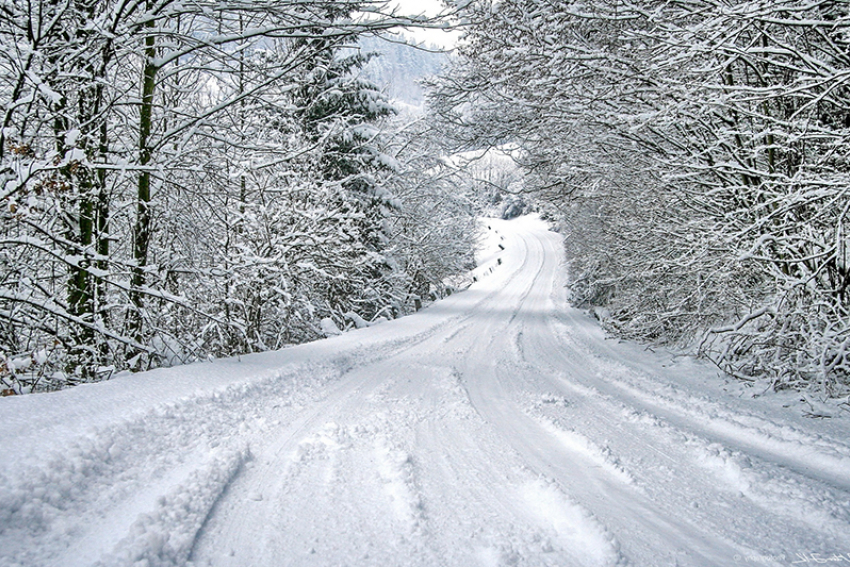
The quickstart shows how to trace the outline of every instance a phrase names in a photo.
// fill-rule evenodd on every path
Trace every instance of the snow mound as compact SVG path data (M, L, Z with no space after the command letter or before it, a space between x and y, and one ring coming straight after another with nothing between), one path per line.
M398 520L407 526L409 532L416 532L420 530L424 519L424 506L415 484L413 460L409 453L393 446L385 436L379 436L375 441L375 453L378 466L378 471L386 493L391 501L393 509Z
M338 328L335 322L330 318L323 318L320 322L320 327L322 332L328 337L332 336L341 335L342 331Z
M554 538L559 546L568 551L570 556L575 557L577 565L609 566L622 563L617 542L602 524L584 509L566 496L554 482L541 480L524 484L519 491L529 510Z
M165 496L160 498L154 511L140 515L131 527L130 532L116 547L115 551L107 557L96 563L96 567L176 567L185 565L191 552L198 533L222 492L234 478L249 455L247 449L221 451L213 456L205 467L192 473L188 479Z

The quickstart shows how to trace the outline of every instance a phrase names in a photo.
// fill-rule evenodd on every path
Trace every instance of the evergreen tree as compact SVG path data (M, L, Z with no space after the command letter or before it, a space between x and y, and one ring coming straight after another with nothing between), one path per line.
M306 138L315 148L310 170L328 186L329 206L338 218L340 235L351 245L342 256L347 259L348 273L328 280L323 292L331 316L342 322L345 313L352 310L366 320L383 314L393 316L402 310L403 297L396 297L394 278L402 276L394 271L386 256L389 244L384 222L388 213L395 205L392 195L385 187L386 177L392 173L394 161L384 153L380 123L396 113L378 86L360 77L360 71L372 56L349 46L346 38L314 38L304 41L315 55L304 70L303 83L294 95L297 114ZM337 12L329 17L342 17Z

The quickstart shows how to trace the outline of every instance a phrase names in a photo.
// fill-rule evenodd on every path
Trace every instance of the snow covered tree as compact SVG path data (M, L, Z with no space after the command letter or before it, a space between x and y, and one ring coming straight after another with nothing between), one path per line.
M710 330L704 351L726 370L748 381L765 374L780 384L818 383L832 394L848 383L845 236L847 125L848 12L842 3L769 2L742 0L728 3L596 2L509 0L472 2L465 10L471 25L453 72L441 83L433 102L460 147L472 148L511 142L519 148L527 189L557 205L565 216L576 299L606 307L606 324L627 336L658 341L688 341Z
M0 379L19 391L99 379L126 368L138 369L189 360L212 352L224 354L256 350L288 341L263 326L276 314L262 315L263 295L248 293L253 281L235 278L234 271L267 283L286 271L288 283L322 269L295 256L309 252L314 228L329 242L361 230L352 219L364 216L341 208L357 185L376 199L379 184L366 175L343 175L342 164L379 165L381 156L368 154L363 121L335 119L336 146L308 138L292 96L304 74L329 48L323 43L354 42L357 36L416 22L384 12L380 3L341 0L184 3L170 0L123 3L106 0L50 2L7 1L0 9L0 102L3 124L0 133L0 323ZM329 174L334 153L338 156L336 178L311 179L304 164L321 164ZM350 267L366 257L364 239L353 239ZM313 250L332 265L343 249ZM350 228L322 220L348 215ZM293 297L287 285L278 285L279 298ZM299 306L313 301L312 292L303 291Z
M338 252L337 257L346 259L347 269L328 280L323 292L330 312L326 315L335 317L341 324L345 313L353 311L365 319L399 312L404 299L394 296L394 272L385 255L389 243L383 224L388 212L394 205L392 196L385 187L386 179L393 171L393 162L384 152L380 123L396 112L374 84L360 77L360 71L372 55L362 53L355 44L342 38L336 39L315 38L306 41L317 55L303 68L304 77L301 85L294 95L297 115L307 140L316 146L311 171L329 187L330 204L339 216L339 230L349 249ZM346 13L328 13L329 18L345 17Z
M0 21L5 63L2 68L3 126L0 136L0 160L4 173L0 195L4 203L4 236L2 245L4 269L2 299L10 327L2 348L7 353L15 353L25 344L31 359L43 359L46 351L66 350L65 369L74 381L92 379L110 350L108 339L128 342L109 330L105 278L109 265L111 192L107 170L110 120L118 94L111 81L113 67L125 61L114 36L122 26L121 16L104 10L107 3L95 0L73 2L5 3Z
M387 38L366 36L359 41L359 47L367 53L375 53L379 55L371 58L363 68L363 75L385 90L402 115L406 111L417 113L423 109L425 98L425 90L423 82L427 78L439 75L449 60L449 54L437 46L418 43L404 36Z
M697 25L679 26L661 38L666 45L688 45L692 59L687 77L680 77L678 87L683 96L679 115L688 117L691 128L686 154L677 160L703 189L689 198L694 208L713 221L741 260L756 267L772 296L733 324L718 330L723 343L716 355L722 366L744 379L766 373L781 383L818 382L830 393L838 392L848 379L847 341L848 315L845 293L847 273L843 258L848 172L842 156L848 152L848 124L847 120L848 18L846 7L833 1L815 5L789 1L776 3L742 2L723 12L702 12ZM685 99L714 101L714 110L687 105Z
M392 248L392 258L408 278L408 296L424 301L436 299L452 292L450 278L474 268L475 216L481 211L476 203L471 179L465 175L466 171L452 166L442 155L445 145L438 132L427 126L428 117L421 117L413 122L401 122L399 130L393 133L391 148L399 173L390 180L392 193L399 200L386 223Z

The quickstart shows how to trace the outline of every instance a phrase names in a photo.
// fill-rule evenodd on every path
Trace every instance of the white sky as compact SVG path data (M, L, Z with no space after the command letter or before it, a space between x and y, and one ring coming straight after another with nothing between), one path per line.
M416 40L425 42L427 44L434 44L446 48L450 48L455 45L460 35L459 33L454 31L448 32L440 30L417 29L404 31L406 35L414 37ZM396 0L395 4L400 7L400 12L404 15L419 15L434 16L439 14L444 8L440 0Z

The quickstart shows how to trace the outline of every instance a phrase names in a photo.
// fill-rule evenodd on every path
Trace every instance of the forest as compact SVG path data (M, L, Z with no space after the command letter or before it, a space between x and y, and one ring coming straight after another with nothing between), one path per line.
M0 6L0 385L14 393L55 389L131 371L279 348L403 315L448 292L446 279L471 268L474 218L483 199L531 202L563 232L572 302L591 311L615 336L699 354L742 382L765 382L770 389L811 388L837 398L850 389L850 276L848 224L850 175L850 8L843 0L447 0L445 9L462 35L446 71L428 81L426 116L417 119L396 110L386 91L366 77L378 35L401 27L437 25L425 18L403 17L388 3L358 0L4 0ZM473 155L499 148L517 163L521 177L504 171L470 173L443 156ZM374 75L399 73L380 65Z
M452 71L436 82L431 104L457 148L507 147L525 172L523 191L544 201L563 225L573 301L592 310L608 330L621 337L698 352L729 374L747 382L765 381L768 389L810 387L829 396L847 395L850 384L850 267L848 260L850 198L850 5L840 0L593 0L487 0L468 3L463 10L465 30Z
M359 73L374 55L357 47L360 40L405 25L429 25L425 18L401 17L384 3L343 0L57 0L0 2L0 8L0 385L8 394L50 390L109 378L114 374L278 348L322 337L331 329L360 326L398 317L445 293L445 278L470 266L473 212L452 170L441 165L434 140L420 120L399 121L385 93Z

